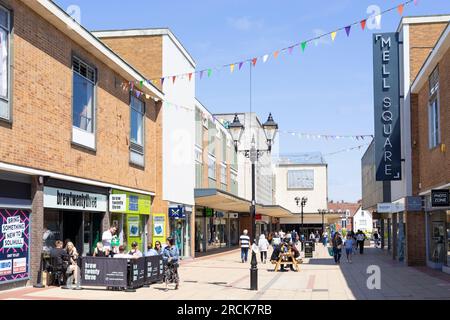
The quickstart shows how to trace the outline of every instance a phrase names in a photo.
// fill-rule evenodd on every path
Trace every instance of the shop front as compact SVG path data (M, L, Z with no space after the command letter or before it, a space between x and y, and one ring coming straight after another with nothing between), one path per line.
M110 226L116 226L118 231L118 241L120 245L124 245L126 249L130 251L132 242L137 242L139 250L143 252L147 252L148 238L149 234L148 229L148 225L151 207L151 196L147 195L123 191L116 189L112 189L110 196Z
M174 206L173 204L168 208L169 226L171 231L171 235L175 240L176 246L178 247L180 256L186 258L191 256L191 238L190 234L191 230L191 226L192 206L180 205Z
M12 180L2 179L2 174L0 171L0 290L9 288L14 285L24 285L26 281L30 278L30 255L31 235L30 223L31 217L31 187L26 178L24 179L10 175L7 178Z
M107 189L72 183L61 181L50 180L44 187L44 230L43 237L44 243L43 252L48 251L53 247L56 240L62 240L66 245L69 241L74 244L80 254L84 256L93 254L97 242L101 241L102 227L102 222L106 212L108 204L107 197Z

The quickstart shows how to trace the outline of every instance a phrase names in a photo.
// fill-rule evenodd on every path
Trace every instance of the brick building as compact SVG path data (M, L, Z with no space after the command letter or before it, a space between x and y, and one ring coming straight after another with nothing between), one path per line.
M372 212L382 235L382 247L394 259L409 265L426 265L426 229L427 223L419 202L419 198L425 190L417 191L420 174L426 175L422 170L419 174L420 166L425 166L424 161L419 165L419 157L426 158L420 154L417 141L422 140L422 146L428 138L423 128L424 124L428 125L428 116L424 117L426 108L419 113L417 106L418 97L412 86L431 53L435 48L450 20L450 15L438 15L434 16L403 17L397 29L400 42L399 54L400 62L400 116L401 138L402 181L375 181L375 153L372 142L362 159L363 209ZM433 182L433 171L429 176L423 180L429 188ZM378 212L376 207L382 203L388 212ZM436 157L442 157L439 151L433 150L433 161L437 161ZM423 130L419 140L419 130Z
M158 88L144 82L142 90L145 94L138 97L122 87L124 81L145 81L144 76L113 52L51 1L36 1L0 0L0 39L2 64L0 70L0 210L3 225L9 225L10 230L24 227L20 234L3 234L6 238L15 237L13 241L4 242L0 252L3 261L0 279L0 289L24 285L28 278L35 284L42 252L57 239L71 239L82 256L91 253L102 233L114 222L119 228L121 242L126 245L131 241L138 241L142 249L151 237L149 226L151 212L163 212L161 176L162 123L161 114L161 100L165 97ZM123 204L116 207L108 206L110 194L120 194ZM25 245L14 247L25 240ZM17 221L8 217L21 217Z
M413 247L428 266L450 273L450 263L449 254L450 206L448 202L448 194L450 187L450 157L447 149L450 144L450 25L447 25L434 47L427 57L421 68L417 71L417 75L411 87L412 97L411 112L413 171L413 194L424 198L424 210L409 231L414 235ZM442 203L434 203L432 190L447 193L447 200Z

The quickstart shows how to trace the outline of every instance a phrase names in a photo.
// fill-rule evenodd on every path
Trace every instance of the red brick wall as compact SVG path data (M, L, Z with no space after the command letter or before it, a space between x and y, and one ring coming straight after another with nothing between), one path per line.
M421 266L426 264L426 244L425 221L425 212L406 212L406 237L407 235L406 244L407 264L410 266Z

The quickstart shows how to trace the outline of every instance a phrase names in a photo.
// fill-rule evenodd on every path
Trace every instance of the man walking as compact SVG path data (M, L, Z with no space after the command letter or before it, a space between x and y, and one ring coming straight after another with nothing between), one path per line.
M242 263L247 262L248 256L248 252L250 244L250 238L248 235L248 230L245 229L240 237L241 256L241 259Z
M364 242L366 238L365 234L360 230L359 229L356 236L357 244L357 248L358 246L360 250L360 254L363 254L364 248Z

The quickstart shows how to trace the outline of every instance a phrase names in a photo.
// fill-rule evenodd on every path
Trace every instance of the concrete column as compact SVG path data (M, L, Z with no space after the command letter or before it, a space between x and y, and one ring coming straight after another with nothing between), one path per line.
M43 204L44 200L44 190L43 192L44 184L43 185L44 177L33 176L31 186L31 198L32 202L31 223L30 253L30 264L31 278L30 280L32 284L36 283L38 273L40 266L43 243L44 212L44 208Z

